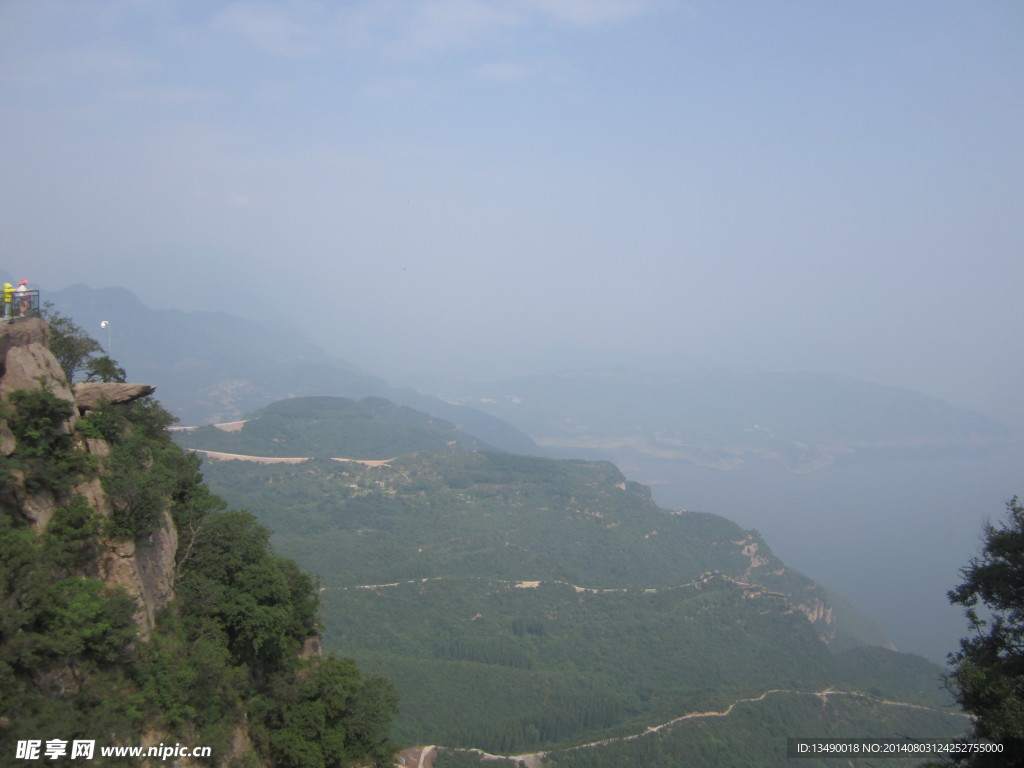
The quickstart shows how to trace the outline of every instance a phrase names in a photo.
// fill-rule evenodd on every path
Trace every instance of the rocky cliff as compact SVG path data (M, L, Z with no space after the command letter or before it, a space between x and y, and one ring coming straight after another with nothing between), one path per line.
M144 384L98 383L70 384L57 360L50 350L50 328L43 319L28 318L12 324L0 324L0 401L5 407L0 413L0 455L11 458L18 449L18 441L9 423L12 393L46 391L71 406L60 428L73 442L76 451L98 458L108 455L111 447L105 440L84 435L77 428L83 415L101 404L124 405L153 392L154 388ZM141 637L148 637L154 626L157 613L173 599L177 532L168 511L164 509L154 530L143 541L101 538L98 557L87 568L87 575L99 578L109 585L122 587L137 603L135 619ZM23 469L8 470L0 496L0 506L13 514L21 514L37 533L42 533L66 498L59 498L50 487L29 482ZM97 472L78 479L63 497L80 496L106 519L111 516L112 506Z
M82 740L101 748L140 750L174 744L175 755L124 752L143 756L132 765L232 766L369 764L394 752L386 736L395 705L393 691L381 679L362 678L354 663L320 655L315 581L270 549L270 533L245 512L231 511L203 485L197 459L174 444L167 430L174 417L148 396L155 388L144 384L70 383L48 345L68 340L37 318L0 326L0 766L22 757L25 745ZM290 719L291 711L316 709L314 717ZM178 559L178 530L186 542Z

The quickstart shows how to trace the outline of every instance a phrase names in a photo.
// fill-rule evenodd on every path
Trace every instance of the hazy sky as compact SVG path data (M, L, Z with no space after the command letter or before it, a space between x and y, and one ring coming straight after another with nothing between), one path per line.
M1024 424L1022 332L1024 321L1024 3L936 0L729 2L656 0L253 0L0 0L0 266L45 288L125 286L152 307L209 308L296 325L333 351L378 374L432 370L458 375L548 348L579 347L710 358L727 365L832 371L923 390Z

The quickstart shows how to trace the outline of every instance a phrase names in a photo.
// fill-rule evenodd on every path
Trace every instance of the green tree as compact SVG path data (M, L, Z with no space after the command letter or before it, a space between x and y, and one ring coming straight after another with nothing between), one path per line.
M89 457L76 449L72 437L67 430L67 421L73 414L73 405L45 389L33 390L14 390L8 400L14 411L5 410L8 424L16 440L15 449L10 457L12 466L25 472L27 488L35 492L48 489L60 496L67 492L81 474L92 466Z
M196 622L210 622L223 633L235 658L249 666L255 678L261 680L284 667L299 650L304 640L317 632L318 595L313 580L298 569L294 562L274 555L269 543L270 532L246 512L231 511L210 515L206 518L204 535L193 543L179 591L190 602L189 618Z
M52 303L46 302L41 313L51 330L50 349L63 369L69 383L73 381L77 373L85 367L89 359L102 351L101 346L70 318L63 315L53 308Z
M947 594L951 602L965 607L971 634L960 641L961 649L949 657L954 670L949 679L950 686L960 705L975 718L974 736L1003 744L1003 753L993 757L985 756L967 758L966 765L1024 766L1024 507L1015 496L1007 505L1007 520L998 526L988 523L984 528L984 550L960 571L965 581Z
M264 744L278 768L340 768L355 764L382 766L393 766L393 755L398 748L388 740L390 722L397 709L397 697L390 682L378 676L364 677L353 661L331 657L312 661L311 666L300 673L277 677L270 686L271 696L262 698L253 708L253 733L256 740Z
M118 366L116 361L104 354L103 356L91 358L87 360L85 365L86 381L91 382L99 381L108 383L113 382L122 383L126 381L126 373L125 369Z

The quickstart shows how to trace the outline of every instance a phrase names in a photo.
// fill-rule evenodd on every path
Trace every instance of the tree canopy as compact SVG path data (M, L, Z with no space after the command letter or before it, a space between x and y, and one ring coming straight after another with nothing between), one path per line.
M77 373L85 367L90 359L102 352L102 347L71 319L54 309L52 303L46 302L41 313L51 330L50 349L63 369L69 383L73 381Z
M949 681L955 696L965 711L975 716L974 736L1003 744L1004 753L992 756L983 755L968 758L969 765L1024 765L1024 507L1015 496L1007 505L1007 519L997 526L991 523L985 525L983 552L960 571L965 581L947 594L951 602L965 607L971 635L961 640L959 651L949 657L954 669Z

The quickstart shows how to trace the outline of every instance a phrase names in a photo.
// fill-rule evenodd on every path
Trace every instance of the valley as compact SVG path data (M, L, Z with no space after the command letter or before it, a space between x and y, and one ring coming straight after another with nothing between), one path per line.
M502 755L544 755L547 765L613 765L620 751L710 749L720 723L738 723L757 745L801 732L819 717L797 701L827 702L820 732L884 733L898 722L901 733L954 734L965 726L939 685L940 668L918 657L888 651L885 634L846 603L778 560L760 535L712 514L658 508L647 488L628 480L609 462L557 460L495 452L446 423L371 400L333 403L329 398L296 398L255 412L240 431L201 429L176 432L177 441L189 448L226 454L305 459L291 464L207 459L202 469L210 486L233 505L247 508L274 531L275 546L319 576L325 647L393 680L403 701L394 732L399 741ZM352 451L354 434L361 434L373 450ZM443 753L436 764L464 759L467 753ZM339 454L368 462L334 460Z

